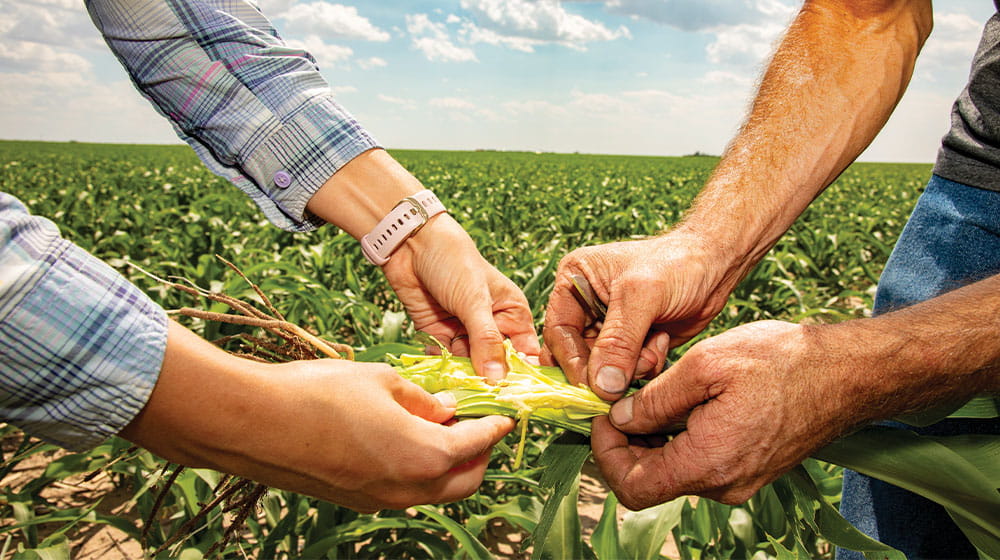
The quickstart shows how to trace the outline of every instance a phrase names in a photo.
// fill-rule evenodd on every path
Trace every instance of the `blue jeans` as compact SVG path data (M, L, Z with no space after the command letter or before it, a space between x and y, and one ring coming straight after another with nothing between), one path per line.
M879 283L873 313L878 314L919 302L978 280L1000 273L1000 193L971 187L934 175L920 198L888 261ZM978 558L976 551L941 507L921 497L892 485L845 469L841 513L863 532L902 551L911 560L922 558ZM919 433L933 435L950 435L968 433L1000 434L1000 420L946 420L925 428L910 428ZM837 560L860 560L864 557L857 552L838 549Z

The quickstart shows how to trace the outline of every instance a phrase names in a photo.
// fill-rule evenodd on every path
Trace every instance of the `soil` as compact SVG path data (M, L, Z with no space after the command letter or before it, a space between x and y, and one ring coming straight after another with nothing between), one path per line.
M128 502L132 494L131 489L116 487L105 473L101 473L88 481L85 474L54 482L42 492L42 496L61 507L78 507L88 505L100 500L97 512L128 518L140 527L142 522L133 503ZM68 536L73 560L131 560L144 558L138 542L114 527L96 524L82 524L83 530L71 532ZM579 500L579 509L582 533L589 540L603 513L604 503L609 490L595 465L588 461L582 472ZM528 559L531 550L521 551L522 532L504 523L496 523L488 528L489 547L503 559L517 560ZM16 492L41 474L48 463L67 452L59 451L51 453L34 455L21 462L7 477L0 481L0 487ZM8 554L0 560L8 560L23 540L23 535L16 531L9 534ZM667 558L678 558L678 552L672 539L668 539L661 551ZM39 539L57 529L61 524L54 524L50 527L40 526ZM12 518L0 519L0 527L15 524ZM619 523L627 510L619 504L617 512Z
M124 517L140 524L134 505L129 502L132 492L127 488L117 487L104 472L89 480L84 480L86 475L80 475L58 481L50 485L41 492L41 496L61 507L79 507L89 505L100 499L96 512ZM116 528L101 524L80 524L82 530L71 532L68 536L73 560L130 560L143 558L142 550L138 542ZM51 453L34 455L21 462L7 477L0 481L0 488L16 492L43 473L47 464L66 453L64 450ZM8 554L3 560L11 557L23 540L22 532L16 531L9 534ZM48 527L42 524L39 528L39 540L60 527L61 523ZM14 524L13 518L0 519L0 527Z

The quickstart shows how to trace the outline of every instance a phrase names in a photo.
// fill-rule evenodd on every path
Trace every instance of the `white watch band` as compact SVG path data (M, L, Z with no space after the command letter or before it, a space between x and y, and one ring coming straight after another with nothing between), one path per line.
M447 210L432 191L424 190L403 199L367 234L361 240L362 251L367 260L374 265L381 266L387 263L393 252L407 239L418 231L430 218Z

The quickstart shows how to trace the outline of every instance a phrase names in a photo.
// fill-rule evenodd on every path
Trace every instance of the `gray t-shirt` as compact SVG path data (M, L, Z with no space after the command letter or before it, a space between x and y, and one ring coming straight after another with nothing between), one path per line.
M934 169L934 173L947 179L980 188L1000 191L1000 13L993 15L986 24L978 50L973 60L969 81L953 106L951 118L951 129L943 138ZM1000 11L1000 0L995 0L994 3Z

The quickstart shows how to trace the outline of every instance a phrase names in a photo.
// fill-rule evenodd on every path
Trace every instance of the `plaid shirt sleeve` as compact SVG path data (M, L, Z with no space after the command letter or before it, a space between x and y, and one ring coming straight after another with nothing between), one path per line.
M167 320L164 311L114 270L79 247L62 238L53 222L29 214L21 203L8 194L0 193L0 417L28 433L74 451L92 448L127 425L146 404L160 371L166 345Z
M259 11L251 0L158 0L139 2L132 0L86 0L91 17L141 93L171 122L179 136L192 146L204 163L215 173L235 184L254 200L273 224L291 231L311 230L324 223L306 211L306 203L322 184L347 162L378 144L334 98L310 54L286 46L268 20Z

